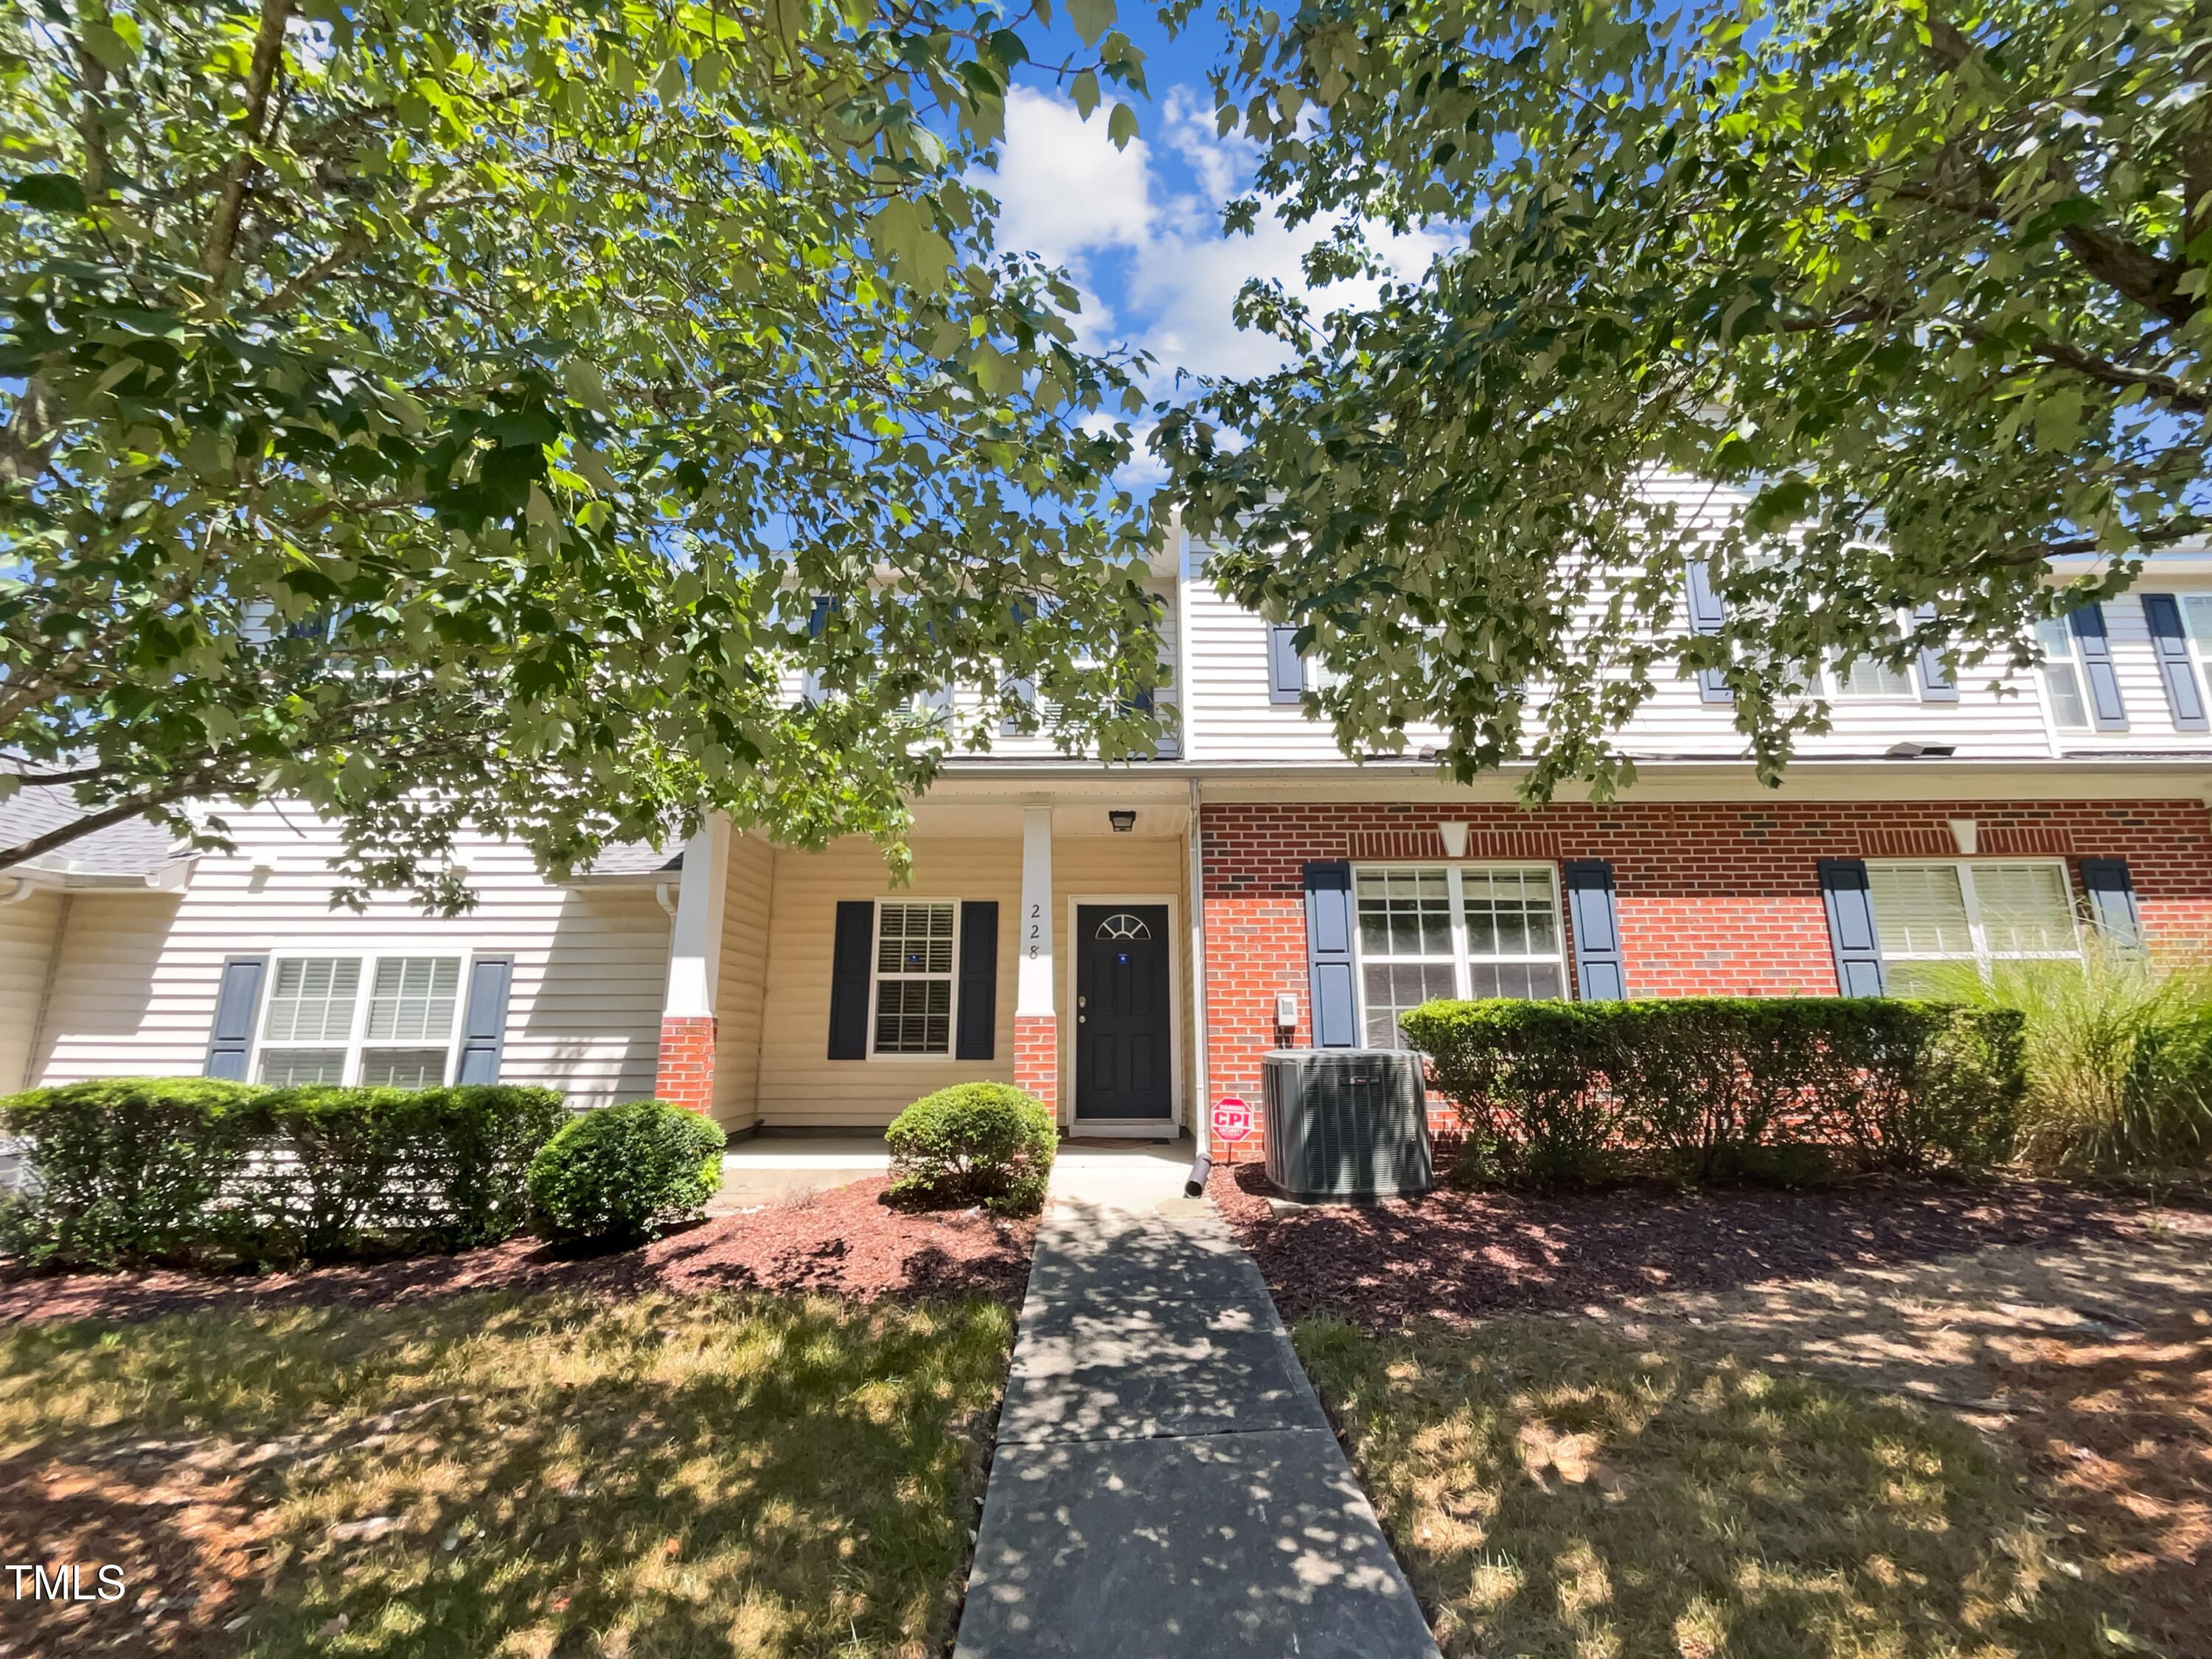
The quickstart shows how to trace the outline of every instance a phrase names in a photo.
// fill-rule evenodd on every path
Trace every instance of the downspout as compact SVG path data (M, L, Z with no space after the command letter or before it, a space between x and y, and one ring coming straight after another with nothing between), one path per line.
M1207 1059L1208 1042L1206 1018L1206 959L1204 922L1204 868L1200 815L1202 793L1199 778L1194 774L1188 781L1189 915L1193 970L1191 978L1194 1036L1195 1110L1193 1127L1197 1150L1192 1173L1186 1184L1186 1196L1202 1196L1211 1170L1209 1090Z

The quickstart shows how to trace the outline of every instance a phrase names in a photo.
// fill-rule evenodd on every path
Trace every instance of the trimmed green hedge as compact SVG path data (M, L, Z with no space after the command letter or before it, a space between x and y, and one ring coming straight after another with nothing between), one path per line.
M1051 1113L1033 1097L1009 1085L983 1082L954 1085L923 1097L903 1110L885 1133L893 1163L885 1201L918 1207L963 1207L977 1204L1000 1213L1030 1213L1041 1208L1057 1146L1057 1132Z
M489 1085L416 1091L314 1087L276 1089L190 1078L100 1080L29 1091L0 1101L0 1133L20 1139L28 1179L8 1212L2 1247L36 1262L108 1267L135 1261L331 1259L363 1251L459 1249L498 1241L520 1230L530 1213L525 1177L532 1158L568 1116L559 1095L550 1090Z
M626 1243L648 1238L669 1224L696 1218L720 1185L725 1132L697 1113L666 1102L651 1101L614 1105L591 1112L566 1124L538 1152L529 1167L528 1185L533 1205L554 1237Z
M1798 1185L1834 1168L1977 1169L2008 1157L2025 1083L2021 1016L2013 1010L1890 999L1668 999L1632 1002L1436 1001L1411 1011L1400 1023L1411 1041L1430 1057L1432 1085L1456 1103L1467 1135L1462 1171L1478 1176L1542 1182L1652 1173L1680 1180L1767 1179Z

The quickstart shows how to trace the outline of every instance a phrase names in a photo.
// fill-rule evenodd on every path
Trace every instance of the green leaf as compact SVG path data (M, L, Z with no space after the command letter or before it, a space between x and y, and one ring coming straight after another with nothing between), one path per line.
M83 214L88 204L79 179L68 175L47 173L27 175L9 185L7 198L44 211L62 214Z
M1095 45L1108 28L1114 25L1117 15L1115 0L1069 0L1067 9L1068 15L1079 38L1086 46Z
M1139 130L1138 118L1129 104L1117 101L1109 115L1108 135L1118 150L1125 149L1130 141L1139 136Z
M1085 70L1075 77L1071 88L1071 97L1080 118L1086 120L1100 101L1101 94L1098 79L1094 70Z

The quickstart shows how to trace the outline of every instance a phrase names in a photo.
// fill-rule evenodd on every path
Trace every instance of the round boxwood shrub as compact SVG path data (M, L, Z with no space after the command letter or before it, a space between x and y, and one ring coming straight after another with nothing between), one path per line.
M915 1207L966 1207L978 1204L1000 1213L1030 1213L1041 1207L1058 1139L1051 1114L1036 1098L1010 1085L972 1082L945 1088L919 1099L901 1113L885 1133L893 1162L885 1200Z
M565 1124L534 1157L527 1176L531 1199L544 1230L556 1238L628 1243L650 1237L665 1226L697 1217L720 1183L724 1133L702 1115L668 1103L650 1100L594 1109Z

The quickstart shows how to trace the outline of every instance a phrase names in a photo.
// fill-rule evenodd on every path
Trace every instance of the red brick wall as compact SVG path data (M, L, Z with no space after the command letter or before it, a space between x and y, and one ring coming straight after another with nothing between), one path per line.
M1015 1018L1015 1086L1036 1097L1057 1116L1057 1097L1059 1070L1057 1016L1018 1013Z
M1310 1043L1301 866L1310 860L1443 858L1437 823L1469 823L1468 859L1604 859L1613 864L1630 994L1833 994L1837 986L1814 862L1823 857L1956 855L1948 819L1975 819L1980 855L2121 856L2128 860L2146 925L2155 944L2195 949L2212 941L2212 815L2202 803L2178 799L2072 803L1563 805L1529 813L1510 805L1213 805L1202 808L1209 1092L1260 1100L1260 1055L1273 1045L1275 995L1294 991L1302 1013L1295 1043Z
M717 1021L708 1017L664 1017L661 1025L656 1088L656 1097L711 1116L716 1042Z

